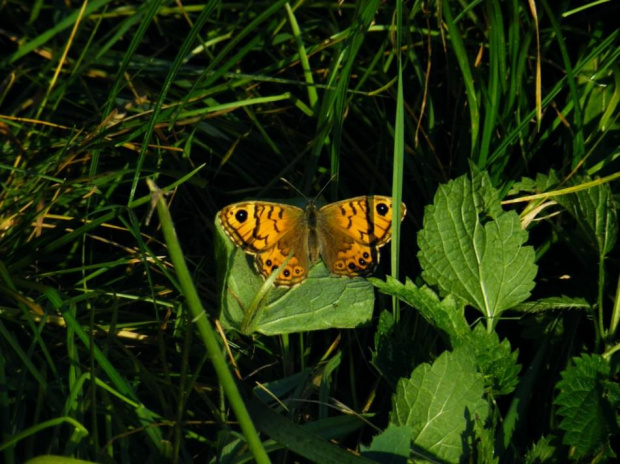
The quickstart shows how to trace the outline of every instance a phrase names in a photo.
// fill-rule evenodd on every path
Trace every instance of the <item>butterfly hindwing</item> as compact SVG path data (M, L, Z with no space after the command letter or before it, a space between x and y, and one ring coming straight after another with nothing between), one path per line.
M306 279L310 266L307 242L307 230L301 227L297 227L292 229L277 242L274 246L257 253L255 260L255 266L258 272L265 277L267 277L283 264L289 254L292 254L285 267L281 270L275 282L278 285L294 285Z

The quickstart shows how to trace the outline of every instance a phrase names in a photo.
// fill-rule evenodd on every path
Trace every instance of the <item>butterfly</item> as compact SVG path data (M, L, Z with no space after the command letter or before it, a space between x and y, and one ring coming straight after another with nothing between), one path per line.
M311 200L304 209L291 205L259 201L250 201L232 204L222 209L217 216L223 229L235 245L254 257L254 264L258 273L267 278L282 265L290 253L290 258L274 281L276 285L293 286L307 279L310 268L321 257L327 267L333 274L350 277L362 276L370 274L379 261L379 248L390 241L393 210L393 198L385 196L361 196L317 207ZM401 203L401 222L406 214L406 205Z

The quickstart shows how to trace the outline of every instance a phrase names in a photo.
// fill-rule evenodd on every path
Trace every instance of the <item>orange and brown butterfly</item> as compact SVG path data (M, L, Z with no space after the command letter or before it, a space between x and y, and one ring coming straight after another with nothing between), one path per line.
M219 211L218 219L223 229L235 245L254 257L254 263L257 271L266 278L282 265L290 254L290 258L275 280L276 285L292 286L301 282L307 278L310 268L321 257L330 271L334 274L350 277L362 276L370 274L379 261L379 248L390 241L393 210L393 198L385 196L361 196L325 205L319 208L310 200L304 209L290 205L259 201L250 201L232 204ZM401 222L406 213L406 205L401 203Z

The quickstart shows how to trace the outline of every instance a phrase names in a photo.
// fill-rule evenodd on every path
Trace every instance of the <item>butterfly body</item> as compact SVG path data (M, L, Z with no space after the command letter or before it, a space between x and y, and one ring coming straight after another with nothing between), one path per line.
M230 205L221 210L218 217L223 229L235 245L254 257L254 264L260 274L267 277L283 264L290 254L290 258L276 279L276 285L294 285L305 280L312 264L322 258L329 270L335 274L351 277L367 275L373 270L379 260L378 248L390 241L393 209L392 198L383 196L363 196L329 204L319 208L311 201L304 209L290 205L258 201L243 202ZM401 221L406 213L404 202L401 206Z

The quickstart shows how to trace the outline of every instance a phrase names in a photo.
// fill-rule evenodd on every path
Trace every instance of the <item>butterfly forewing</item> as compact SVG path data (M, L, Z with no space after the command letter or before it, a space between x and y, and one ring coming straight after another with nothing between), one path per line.
M221 210L219 218L222 227L235 244L249 253L256 253L272 247L288 232L300 226L303 216L303 210L294 206L265 202L243 202L230 205Z
M326 205L319 210L322 221L330 229L337 228L357 242L368 245L381 246L387 243L391 238L391 229L393 210L393 203L391 197L383 196L362 196ZM406 205L401 202L401 222L406 213Z

